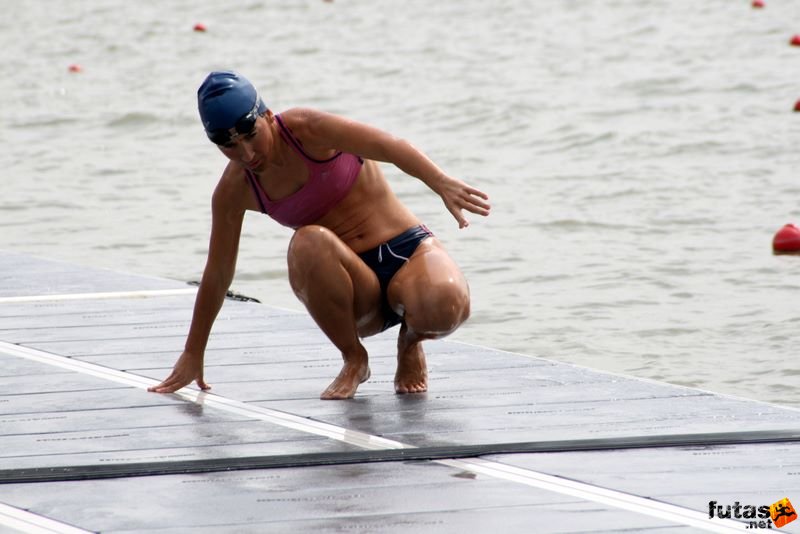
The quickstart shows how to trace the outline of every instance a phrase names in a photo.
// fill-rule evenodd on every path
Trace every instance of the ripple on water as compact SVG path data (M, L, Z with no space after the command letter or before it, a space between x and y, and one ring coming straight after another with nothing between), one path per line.
M130 112L117 115L107 121L106 126L113 129L122 129L129 128L133 129L152 126L161 122L161 118L154 114L145 112Z
M81 122L80 117L72 117L60 115L59 116L47 114L39 116L19 116L15 118L11 118L9 122L9 126L16 129L27 129L50 128L75 125Z

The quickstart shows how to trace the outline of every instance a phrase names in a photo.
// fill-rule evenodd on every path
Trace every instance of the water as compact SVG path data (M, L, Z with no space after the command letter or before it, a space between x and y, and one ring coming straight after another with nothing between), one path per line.
M256 83L274 111L300 105L316 107L369 122L413 141L449 172L490 193L494 213L461 231L432 191L391 167L384 168L395 190L444 242L470 279L474 316L455 339L647 378L800 407L800 372L796 363L800 305L800 257L771 255L771 237L785 222L800 222L800 115L790 112L799 95L800 50L787 46L800 18L800 2L774 0L758 11L742 0L573 0L561 2L362 0L220 3L183 0L159 2L29 0L9 3L0 22L0 169L0 249L179 280L200 279L210 226L210 194L226 161L206 140L196 116L195 90L209 69L238 69ZM247 214L234 289L277 306L302 309L287 286L284 254L291 233L259 214ZM191 31L197 21L209 27L205 34ZM68 73L69 64L81 64L81 73Z

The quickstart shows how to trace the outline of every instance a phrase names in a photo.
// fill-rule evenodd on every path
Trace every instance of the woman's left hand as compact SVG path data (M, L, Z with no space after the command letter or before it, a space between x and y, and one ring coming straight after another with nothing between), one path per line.
M437 191L443 200L448 210L459 223L459 228L464 228L470 225L463 213L463 209L482 216L488 216L490 212L491 207L488 201L488 195L481 191L475 188L470 186L462 181L448 176L443 176L439 184Z

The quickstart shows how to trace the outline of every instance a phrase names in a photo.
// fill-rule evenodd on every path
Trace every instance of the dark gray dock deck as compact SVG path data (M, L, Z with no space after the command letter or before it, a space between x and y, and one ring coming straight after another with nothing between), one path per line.
M144 389L165 377L184 345L195 289L180 282L115 273L0 251L0 532L376 532L380 533L419 532L738 532L763 518L731 520L709 517L709 501L741 508L767 506L786 498L800 504L800 410L626 377L451 341L427 343L430 382L427 394L400 396L393 394L395 332L367 340L373 374L351 401L320 401L317 396L339 370L339 355L306 315L250 302L227 301L216 324L206 356L206 378L214 388L207 394L189 388L174 395L153 395ZM800 533L799 520L779 530Z

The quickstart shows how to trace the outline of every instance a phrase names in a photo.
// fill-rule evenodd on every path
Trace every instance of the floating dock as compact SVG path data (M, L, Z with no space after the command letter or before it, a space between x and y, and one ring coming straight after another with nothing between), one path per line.
M410 395L394 395L396 329L365 341L371 357L372 377L350 401L322 401L317 397L341 368L340 356L306 314L233 299L226 301L215 325L205 358L210 393L190 388L166 396L145 391L166 377L183 347L197 288L175 281L124 274L0 251L0 532L102 533L312 533L619 532L739 532L770 528L787 521L780 532L800 532L788 503L800 504L800 410L639 379L448 340L428 342L429 392ZM781 514L763 517L770 504Z

